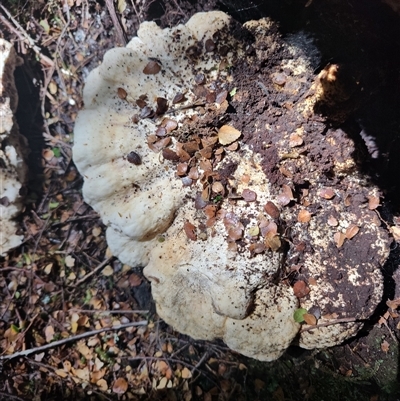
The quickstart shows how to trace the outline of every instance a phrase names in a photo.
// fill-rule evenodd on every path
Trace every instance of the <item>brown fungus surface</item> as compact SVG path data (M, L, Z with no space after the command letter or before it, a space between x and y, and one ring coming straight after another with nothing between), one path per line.
M76 122L74 159L85 179L83 192L86 200L99 212L108 228L107 235L110 248L124 263L143 266L146 277L150 280L159 315L178 330L199 339L222 338L234 350L261 360L277 359L295 339L303 348L320 348L336 344L355 334L365 320L372 314L382 295L382 277L379 269L388 256L389 238L374 210L368 207L369 199L379 197L379 191L357 172L353 142L339 129L330 128L314 111L316 104L323 104L338 114L345 101L345 87L332 67L315 77L308 53L311 41L300 33L295 45L281 39L274 23L269 20L251 21L241 27L221 12L195 14L185 25L161 31L154 23L144 23L126 48L114 49L105 56L104 63L89 76L84 95L85 107ZM298 307L308 310L303 329L293 318ZM327 86L326 79L332 75L334 79Z

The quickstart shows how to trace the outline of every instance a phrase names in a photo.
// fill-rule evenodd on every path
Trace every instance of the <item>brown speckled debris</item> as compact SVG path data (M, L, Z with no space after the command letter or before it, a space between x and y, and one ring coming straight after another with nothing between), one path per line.
M379 199L380 191L358 172L353 143L342 130L331 128L317 112L322 106L340 120L346 113L346 109L356 104L357 83L340 80L339 65L327 66L318 77L312 72L319 60L311 39L300 33L282 41L274 23L266 19L248 22L242 27L220 12L195 14L185 25L162 30L153 23L142 23L137 36L124 48L114 49L106 55L103 64L90 74L84 93L85 108L76 119L74 160L85 180L83 191L85 199L99 212L108 228L107 236L110 249L126 264L143 266L146 277L150 280L158 314L176 329L198 339L222 338L232 349L260 360L276 360L292 342L306 348L321 348L337 344L356 333L380 301L383 288L380 268L389 254L389 237L369 199ZM293 316L301 309L304 322Z

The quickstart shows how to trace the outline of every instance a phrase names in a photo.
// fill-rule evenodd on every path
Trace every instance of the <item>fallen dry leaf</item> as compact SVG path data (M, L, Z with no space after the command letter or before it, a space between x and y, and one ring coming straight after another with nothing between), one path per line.
M144 74L149 75L154 75L160 72L161 68L160 64L159 64L155 61L152 60L148 62L148 64L144 67L143 72Z
M375 210L380 204L380 200L378 196L368 196L368 206L369 210Z
M351 239L359 232L360 228L357 226L353 224L350 224L348 228L346 229L345 236L347 239Z
M328 200L332 199L335 195L335 193L332 188L324 188L320 190L319 195L323 198Z
M390 345L385 339L381 344L381 350L386 353L389 351Z
M121 99L126 99L127 95L127 93L125 89L120 87L117 90L118 97Z
M127 381L123 378L118 378L114 383L112 389L113 392L119 394L123 394L127 391L128 387L128 385Z
M224 145L228 145L235 141L241 136L241 132L235 128L231 126L227 125L223 125L218 131L218 139L220 144Z
M187 237L192 240L195 241L197 240L196 229L196 228L193 224L188 221L187 220L184 224L184 230Z
M311 325L315 325L317 324L317 320L315 316L312 314L307 313L303 315L304 320L306 324Z
M334 235L334 240L338 248L342 247L343 244L346 238L345 234L341 232L336 232Z
M277 199L279 203L283 206L285 206L289 204L293 199L293 194L291 189L288 185L284 184L282 187L281 193L278 195Z
M253 191L249 189L244 189L242 192L242 196L244 200L248 202L252 202L256 201L257 197L257 194Z
M114 270L113 270L112 266L108 265L102 270L102 273L104 276L109 277L113 275L114 274Z
M187 367L184 367L182 370L181 374L183 379L188 379L192 377L192 375L190 371Z
M300 280L294 284L293 289L294 295L299 298L305 297L305 296L309 294L310 290L310 289L304 281Z
M311 213L304 209L299 211L298 216L297 218L298 222L303 223L308 223L311 219Z
M390 308L394 310L398 308L400 305L400 298L399 298L392 300L388 300L386 303L386 305Z
M392 234L394 239L396 240L394 241L400 241L400 227L396 226L392 226L391 228L390 226L390 230Z
M291 147L295 147L300 146L303 144L303 140L301 136L300 137L297 133L293 133L290 135L289 142L289 146Z
M49 325L50 326L46 326L45 330L45 334L46 342L48 343L52 341L54 337L55 331L53 326Z
M270 216L275 219L278 219L280 215L280 212L278 208L273 202L269 201L268 201L264 207L265 212Z

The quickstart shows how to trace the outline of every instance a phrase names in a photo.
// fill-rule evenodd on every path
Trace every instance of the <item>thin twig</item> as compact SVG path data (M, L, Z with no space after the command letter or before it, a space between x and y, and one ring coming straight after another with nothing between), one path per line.
M1 8L10 20L12 21L16 28L3 16L0 13L0 19L3 24L12 32L16 34L20 40L26 43L29 47L33 49L35 53L39 56L41 63L46 66L50 66L54 65L53 60L41 53L41 49L35 44L35 42L22 27L12 16L10 12L2 5L0 4Z
M106 0L105 2L114 26L117 32L117 36L121 45L125 46L127 42L127 38L125 33L121 26L121 24L117 15L115 11L114 3L113 0Z
M76 341L84 338L91 337L104 332L120 330L131 327L142 326L149 324L147 321L141 321L137 322L133 322L112 327L107 327L100 329L87 332L67 338L60 340L41 346L14 353L15 354L0 356L0 360L8 360L13 359L17 357L21 357L25 356L57 347L63 345L67 343Z
M77 286L81 284L87 280L89 278L95 274L100 270L101 270L110 262L113 257L109 257L97 266L94 270L87 274L79 280L78 281L73 283L73 286Z
M304 332L309 331L320 328L342 323L357 322L362 322L361 320L354 318L342 318L340 319L336 319L328 322L315 325L303 328L300 331L300 333Z
M68 310L71 312L74 312L90 314L138 314L142 314L144 315L149 313L149 311L147 310L90 310L73 308Z
M24 401L23 399L17 396L7 393L1 392L0 390L0 396L4 397L6 397L2 399L6 400L7 399L13 400Z

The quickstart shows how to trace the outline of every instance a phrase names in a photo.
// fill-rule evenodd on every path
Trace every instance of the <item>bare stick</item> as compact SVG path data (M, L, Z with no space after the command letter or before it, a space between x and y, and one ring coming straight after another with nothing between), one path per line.
M343 323L356 322L361 322L361 320L354 318L340 318L342 319L337 319L330 321L326 323L323 323L307 327L300 330L300 333L307 331L311 331L311 330L320 328L321 327L326 327L332 325Z
M115 28L117 32L117 35L121 45L125 46L127 42L127 38L119 20L119 19L115 11L113 0L105 0L107 8Z
M16 28L11 25L4 16L0 15L0 19L3 24L11 31L17 35L19 39L27 44L32 48L39 57L40 60L43 65L50 66L54 65L54 62L48 57L42 54L41 50L35 43L35 42L21 26L12 16L10 12L2 5L0 5L1 8L10 20L12 21Z
M35 353L43 351L63 345L67 343L72 342L79 340L83 338L91 337L104 332L120 330L131 327L142 326L149 324L147 321L140 321L138 322L133 322L112 327L107 327L100 329L87 332L67 338L60 340L41 346L35 348L29 349L22 351L9 355L0 356L0 360L8 360L29 355Z
M97 273L98 271L103 269L110 261L113 257L109 257L97 266L94 270L87 274L79 280L77 282L73 283L73 286L77 286L81 284L93 275Z
M147 310L123 310L125 309L117 310L89 310L74 308L69 309L70 312L76 312L90 314L141 314L147 314L150 312Z

